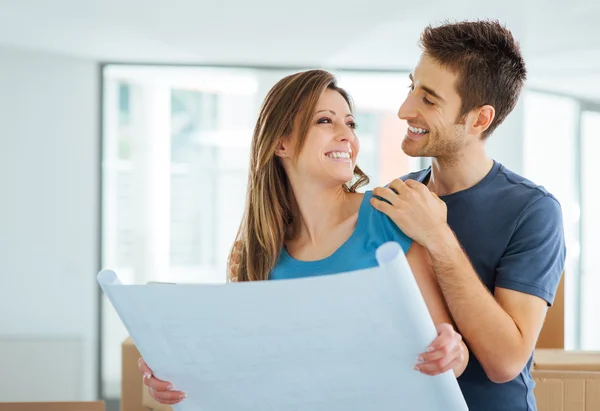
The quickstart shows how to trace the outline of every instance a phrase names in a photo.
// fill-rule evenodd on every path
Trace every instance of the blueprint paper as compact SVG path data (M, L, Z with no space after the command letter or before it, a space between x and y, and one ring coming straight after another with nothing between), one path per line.
M172 382L176 388L187 393L187 399L173 407L178 411L396 411L464 411L467 407L452 371L432 377L413 370L417 358L436 337L435 327L401 248L397 243L386 243L377 250L378 267L344 273L299 279L210 285L200 284L167 284L121 285L114 272L107 270L98 273L98 282L117 312L141 354L157 378Z

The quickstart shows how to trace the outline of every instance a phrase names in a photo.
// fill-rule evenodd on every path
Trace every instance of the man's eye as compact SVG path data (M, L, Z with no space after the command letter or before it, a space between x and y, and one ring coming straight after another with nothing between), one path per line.
M354 121L350 121L352 122L347 123L348 127L349 127L354 130L357 129L357 125Z
M423 97L423 102L427 105L434 105L434 103L429 100L425 97Z

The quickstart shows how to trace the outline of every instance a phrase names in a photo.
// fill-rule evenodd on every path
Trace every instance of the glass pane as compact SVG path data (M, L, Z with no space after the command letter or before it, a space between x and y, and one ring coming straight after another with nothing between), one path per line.
M579 209L576 178L576 130L578 106L574 99L536 92L527 91L524 95L525 124L524 143L524 176L543 186L558 199L562 207L567 251L567 257L565 273L565 348L576 348L577 340L577 304L577 294L579 271L578 263L579 253Z
M598 327L598 314L600 310L600 300L597 296L600 291L600 264L595 255L600 248L600 194L598 183L600 176L597 165L595 163L597 154L600 150L600 112L587 111L582 113L581 124L581 193L582 201L581 205L582 231L581 256L581 313L582 349L591 350L600 350L600 327Z

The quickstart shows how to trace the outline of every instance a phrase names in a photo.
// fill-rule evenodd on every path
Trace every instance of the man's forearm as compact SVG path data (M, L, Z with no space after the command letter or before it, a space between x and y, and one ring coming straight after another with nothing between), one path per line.
M452 231L449 228L427 247L431 257L434 271L451 314L459 330L470 349L482 365L489 378L496 382L503 382L513 379L527 360L522 335L514 321L497 302L482 283Z

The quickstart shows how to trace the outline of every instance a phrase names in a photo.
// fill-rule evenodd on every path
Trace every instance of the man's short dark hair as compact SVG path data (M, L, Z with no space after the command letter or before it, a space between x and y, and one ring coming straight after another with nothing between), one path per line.
M456 89L463 102L459 116L461 120L469 111L484 105L492 105L495 110L495 118L487 130L483 133L482 138L487 138L515 107L526 79L526 70L519 46L508 29L497 21L487 20L483 21L468 21L453 23L447 23L437 27L429 26L423 31L419 42L424 54L432 58L443 67L458 75Z

